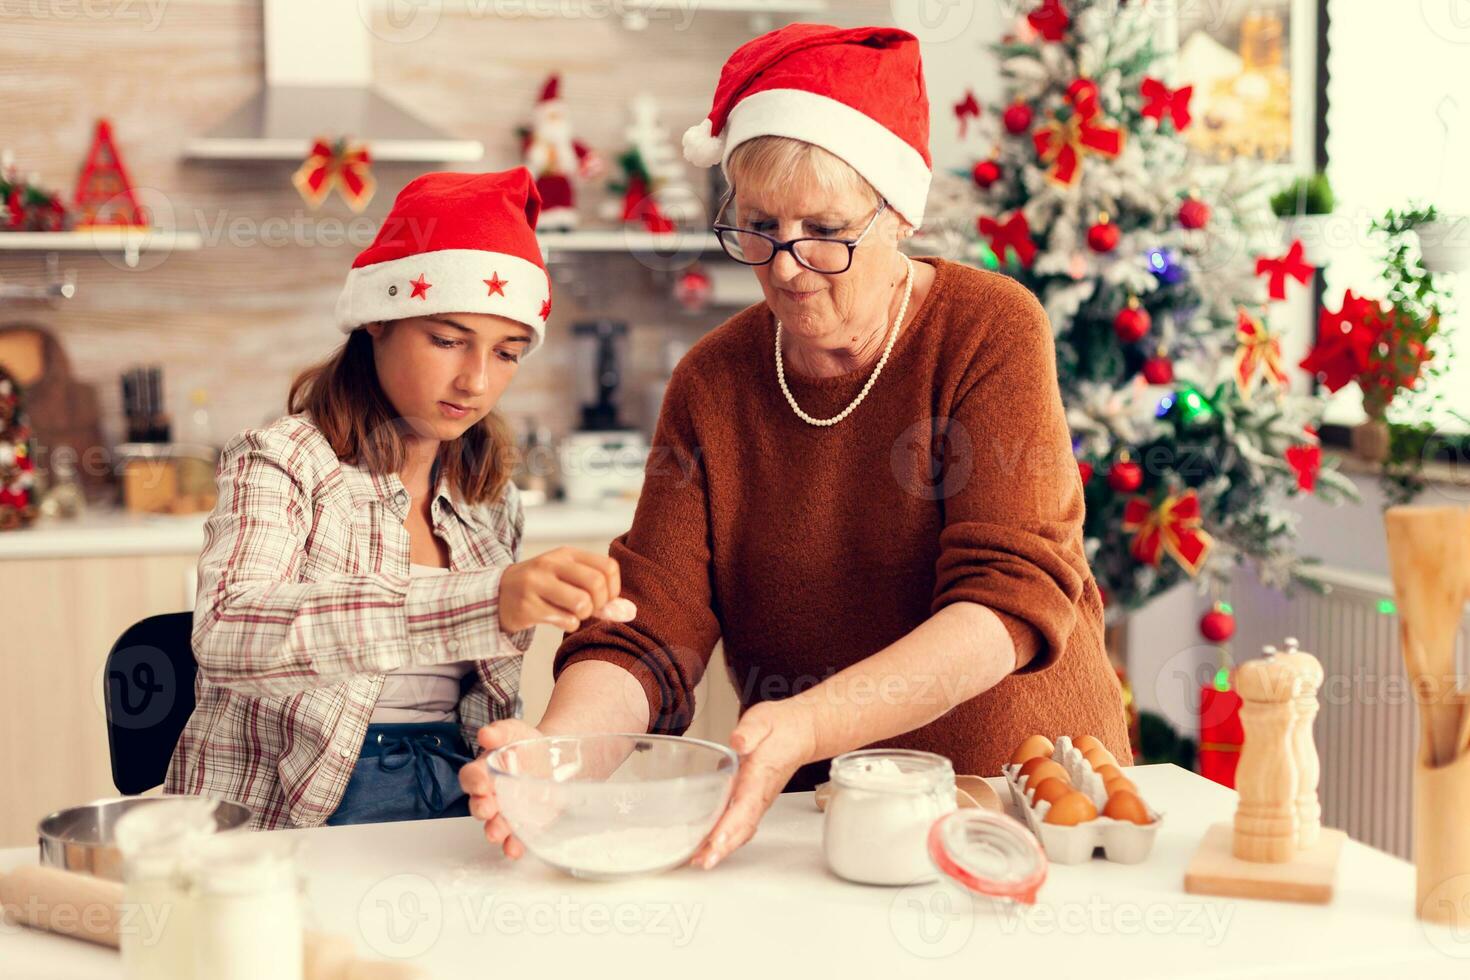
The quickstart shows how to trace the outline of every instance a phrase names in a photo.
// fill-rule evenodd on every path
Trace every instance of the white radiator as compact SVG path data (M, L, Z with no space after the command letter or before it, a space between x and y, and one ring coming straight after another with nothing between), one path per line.
M1342 829L1354 839L1407 859L1412 860L1412 762L1418 739L1417 711L1408 683L1399 640L1399 621L1393 610L1391 582L1388 578L1322 567L1311 573L1328 591L1320 596L1301 588L1290 599L1242 575L1232 597L1239 629L1230 644L1236 661L1259 656L1262 647L1292 636L1323 663L1325 676L1314 732L1321 761L1320 795L1324 825ZM1458 671L1463 679L1470 663L1470 620L1463 621L1456 645Z

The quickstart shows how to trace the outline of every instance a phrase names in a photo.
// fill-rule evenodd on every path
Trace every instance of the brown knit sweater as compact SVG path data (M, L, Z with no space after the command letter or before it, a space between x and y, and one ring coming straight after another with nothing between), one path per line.
M1052 335L1044 312L1031 294L1009 277L929 258L937 276L919 312L900 334L886 367L861 407L836 427L814 427L795 417L776 383L773 318L764 303L742 311L701 340L678 365L667 390L634 523L609 549L621 565L623 594L637 603L638 617L628 625L596 621L567 636L556 657L555 673L582 659L618 663L638 677L649 700L652 731L683 733L693 714L692 694L719 639L742 706L792 695L893 643L948 603L968 600L995 610L1017 644L1018 669L995 687L930 724L881 745L933 751L951 757L957 772L993 776L1024 736L1095 734L1125 765L1131 762L1119 684L1104 652L1101 598L1082 551L1083 495L1058 388ZM819 418L834 415L856 397L872 368L825 380L794 374L788 363L787 384L804 411ZM826 760L803 768L786 788L807 789L826 778Z

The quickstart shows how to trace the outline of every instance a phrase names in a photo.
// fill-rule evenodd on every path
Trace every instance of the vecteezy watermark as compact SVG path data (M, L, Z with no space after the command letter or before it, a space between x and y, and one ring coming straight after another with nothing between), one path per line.
M115 905L109 902L45 902L34 896L28 896L25 901L8 907L5 914L0 914L0 935L16 933L31 923L54 931L91 938L99 942L107 941L113 935L139 946L153 946L160 940L173 912L173 902L123 902Z
M1421 926L1427 939L1434 948L1449 957L1460 959L1470 959L1470 929L1450 923L1443 920L1470 921L1470 875L1462 874L1449 877L1430 890L1421 904L1421 912L1428 913L1432 918L1420 917Z
M1023 932L1040 936L1162 935L1196 937L1204 948L1215 948L1223 942L1235 911L1235 903L1218 901L1198 901L1116 902L1094 895L1080 901L1040 902L1033 905L1009 904L997 919L999 931L1005 936Z
M913 34L927 46L954 41L968 31L975 19L977 0L890 0L890 12L895 25ZM1018 12L1018 3L1003 1L998 4L1004 17L1007 13L1013 16Z
M1454 44L1470 44L1470 0L1420 0L1420 11L1422 19L1435 35Z
M169 0L0 0L0 20L12 20L25 19L67 21L88 20L137 21L144 31L153 31L159 26L164 16Z
M976 903L970 893L944 883L910 884L895 894L889 910L890 931L903 949L914 956L926 959L941 959L954 955L967 945L974 931L977 912Z
M368 946L382 956L398 959L413 958L423 955L437 943L444 927L444 903L439 889L433 881L422 875L403 873L379 881L364 894L358 905L358 927Z
M576 900L565 894L553 900L519 900L496 895L478 896L460 895L459 905L469 932L477 936L489 933L505 936L591 935L651 936L666 938L674 948L684 948L693 940L703 913L703 904L696 903L636 902L592 902Z
M654 22L668 22L676 33L689 29L703 4L703 0L456 0L454 12L472 20L500 20L526 17L560 21L620 19L630 26L645 27ZM437 29L445 11L445 0L358 0L358 16L374 36L386 42L400 44L422 40Z

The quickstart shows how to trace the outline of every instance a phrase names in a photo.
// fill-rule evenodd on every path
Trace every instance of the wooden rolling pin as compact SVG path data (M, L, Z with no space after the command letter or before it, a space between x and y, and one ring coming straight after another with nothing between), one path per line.
M119 883L43 866L26 866L0 876L0 903L7 917L20 924L109 947L118 948L118 906L123 902L123 886ZM408 964L357 958L351 942L345 936L308 931L304 933L303 980L416 980L428 977L427 972Z

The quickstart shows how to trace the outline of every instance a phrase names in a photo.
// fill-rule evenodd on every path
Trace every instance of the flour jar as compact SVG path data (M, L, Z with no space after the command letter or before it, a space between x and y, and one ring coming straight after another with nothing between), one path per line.
M122 858L123 896L119 920L119 944L124 976L129 980L186 980L195 976L194 904L189 881L189 865L194 850L216 832L215 801L200 796L158 801L129 810L118 821L113 835Z
M830 771L832 793L824 814L823 848L828 867L837 875L853 882L882 885L905 885L937 880L938 872L928 853L928 834L938 818L957 810L954 771L949 759L933 753L904 750L871 749L847 753L832 760Z
M274 836L253 834L244 837L217 837L198 849L190 880L195 901L196 976L222 980L303 980L304 892L295 861L296 844Z

